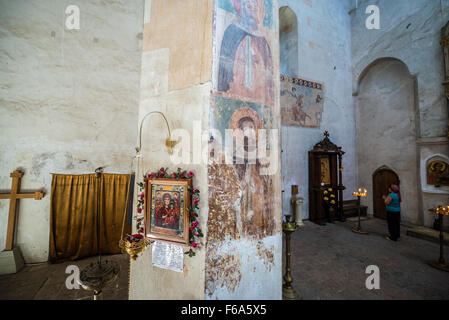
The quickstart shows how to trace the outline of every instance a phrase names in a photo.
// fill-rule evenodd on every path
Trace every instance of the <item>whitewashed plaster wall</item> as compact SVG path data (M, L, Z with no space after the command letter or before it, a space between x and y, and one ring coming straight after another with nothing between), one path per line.
M142 132L142 164L136 167L137 181L141 181L143 174L168 167L170 173L180 167L194 172L193 185L201 191L199 222L205 236L207 235L208 195L207 166L207 158L197 159L198 151L195 147L199 141L194 139L194 126L199 124L200 134L209 129L209 110L211 101L212 17L213 9L211 0L154 0L145 2L144 15L144 37L140 86L139 123L148 112L159 111L165 114L173 134L178 130L184 130L191 136L185 141L189 145L188 160L178 164L173 162L165 146L167 131L164 120L158 114L149 116L144 124ZM205 299L205 241L201 240L193 258L184 255L182 273L152 266L152 251L150 246L136 261L131 262L129 299ZM201 146L201 150L207 147L208 135ZM181 155L180 150L175 149L174 155ZM191 58L197 54L199 59ZM182 248L187 251L187 247Z
M447 23L449 15L449 0L419 0L397 1L379 0L375 1L361 0L358 4L358 8L352 12L351 29L352 41L353 87L354 95L358 95L360 79L371 64L382 58L394 58L404 62L410 73L416 77L416 93L417 112L416 116L418 133L417 137L418 167L419 173L419 162L432 154L441 153L445 155L449 154L447 134L448 108L442 84L443 78L443 63L442 50L440 46L441 28ZM442 204L448 200L445 195L422 193L420 188L419 194L421 198L422 208L417 223L431 226L434 219L426 210L438 203ZM378 5L380 12L380 30L368 30L365 26L365 21L368 16L365 12L366 7L372 4Z
M16 243L21 249L26 263L44 262L48 260L49 237L49 216L51 181L51 173L79 174L93 172L98 166L106 166L105 172L116 173L129 173L132 169L131 165L137 133L136 127L139 96L139 80L143 10L143 2L139 0L96 1L86 0L55 1L51 0L29 1L19 0L0 0L0 129L0 190L5 191L11 188L10 172L18 168L23 168L22 191L44 188L46 195L41 201L21 200ZM66 17L65 10L68 5L77 5L80 9L80 30L66 30L64 26ZM4 250L9 200L0 200L0 250Z
M184 256L184 269L182 273L159 268L152 265L152 251L150 246L136 261L131 262L129 299L204 299L205 272L204 274L205 258L204 241L201 241L200 246L196 251L196 256L191 258ZM192 138L194 121L201 121L201 130L208 129L211 83L202 84L180 90L170 91L141 100L139 114L139 121L150 111L162 111L167 117L171 129L186 129ZM160 167L169 167L170 172L177 170L178 166L171 162L170 157L164 144L167 133L165 123L157 114L147 119L142 132L143 166L138 167L136 180L141 181L142 174L146 172L158 171ZM192 185L200 190L201 194L199 218L200 226L206 237L208 204L207 193L208 188L207 179L207 169L205 164L180 164L179 166L186 170L192 170L195 174ZM142 71L160 57L162 52L145 52L142 57ZM158 74L158 80L167 79L167 68L164 72ZM142 72L142 85L152 80ZM193 148L188 156L193 160Z
M401 0L397 1L381 0L374 1L363 0L359 2L359 8L353 11L351 23L353 75L353 88L356 95L358 88L358 82L363 71L372 63L381 58L397 58L406 64L411 74L417 76L418 86L418 99L421 137L442 137L447 135L447 119L448 111L442 83L444 76L442 50L440 45L441 35L441 28L448 22L449 8L449 1L431 0ZM365 12L365 8L370 4L376 4L380 11L380 30L368 30L365 26L365 21L368 16Z
M361 185L369 191L367 197L363 201L368 207L369 214L373 214L373 186L372 174L382 166L386 166L398 174L400 181L402 201L401 209L403 221L418 223L420 218L419 188L420 189L416 140L415 93L415 80L409 73L406 65L397 60L385 59L372 66L364 76L360 84L357 100L356 120L357 126L357 144L358 180Z
M303 217L307 220L309 216L308 191L308 151L312 149L315 144L324 138L323 132L328 129L332 141L343 148L346 153L343 157L343 182L347 189L344 193L344 199L352 199L352 193L356 188L355 173L355 122L352 96L351 47L349 1L341 1L327 0L323 1L301 0L279 0L279 7L288 6L294 11L298 19L299 69L295 75L324 83L325 87L325 98L323 115L320 128L315 129L295 127L282 127L282 146L283 208L283 214L290 213L290 205L291 185L295 184L299 185L299 195L305 199L303 206Z

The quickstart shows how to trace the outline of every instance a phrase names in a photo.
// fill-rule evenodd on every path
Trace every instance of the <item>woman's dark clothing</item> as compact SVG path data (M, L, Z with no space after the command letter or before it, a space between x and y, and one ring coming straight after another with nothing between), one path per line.
M400 212L395 212L387 211L387 218L388 228L390 235L390 239L394 241L397 241L400 236Z

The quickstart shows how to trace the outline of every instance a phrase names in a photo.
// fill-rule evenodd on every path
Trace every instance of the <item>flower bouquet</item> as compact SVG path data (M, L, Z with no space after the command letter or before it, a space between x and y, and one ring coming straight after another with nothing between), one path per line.
M336 205L336 196L334 191L333 188L325 188L322 193L323 197L323 201L330 207L332 207Z

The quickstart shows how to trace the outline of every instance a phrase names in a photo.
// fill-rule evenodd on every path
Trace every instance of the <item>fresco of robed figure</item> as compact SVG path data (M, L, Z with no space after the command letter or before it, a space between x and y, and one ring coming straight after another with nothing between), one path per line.
M233 151L233 164L224 164L224 154L220 154L222 148L214 149L214 156L209 167L210 183L213 187L210 192L211 199L227 199L223 201L212 201L211 212L226 212L226 216L233 222L224 227L236 230L240 235L249 236L259 239L273 234L276 227L273 209L274 197L272 176L261 174L261 169L269 167L269 160L264 158L254 158L259 134L259 130L263 129L263 119L253 108L243 107L236 110L229 121L229 125L236 143L236 147ZM226 234L228 230L223 230L223 226L219 226L221 231ZM232 192L227 191L229 186L233 186ZM218 227L212 224L211 228Z
M273 107L274 101L273 66L272 55L270 46L262 32L265 9L263 0L231 0L237 16L236 21L227 27L222 38L219 62L217 93L231 98L264 104Z

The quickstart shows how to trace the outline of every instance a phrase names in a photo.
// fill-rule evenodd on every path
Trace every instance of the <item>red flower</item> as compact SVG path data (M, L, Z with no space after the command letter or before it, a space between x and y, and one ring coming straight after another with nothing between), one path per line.
M197 222L199 221L194 221L193 223L192 221L192 226L193 228L197 227L199 223Z
M143 235L139 234L135 234L133 235L127 236L126 239L127 242L136 242L142 239L143 237Z
M197 189L195 189L191 192L194 194L200 193L199 192L199 190Z
M195 248L199 245L195 242L191 244L191 247Z
M197 232L193 233L197 236L200 234Z
M142 212L142 209L141 208L137 208L137 212L140 213ZM140 220L137 220L138 223Z
M199 203L199 199L198 198L194 198L194 205L197 205Z
M194 173L192 171L188 171L190 172L187 172L187 176L191 178L194 177Z
M155 178L154 177L154 173L151 173L147 176L151 179Z
M143 200L144 196L144 193L141 193L140 195L140 199L141 197Z

